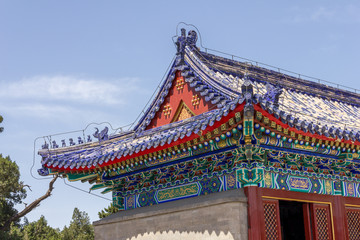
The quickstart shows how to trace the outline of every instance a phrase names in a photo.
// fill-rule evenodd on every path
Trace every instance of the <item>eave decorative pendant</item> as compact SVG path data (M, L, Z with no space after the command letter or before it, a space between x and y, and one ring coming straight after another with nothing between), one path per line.
M240 215L248 215L248 225L243 228L250 239L292 239L291 234L308 235L297 239L331 240L338 239L360 240L360 95L355 93L312 82L244 62L217 56L200 50L196 45L197 35L195 31L186 32L183 28L176 42L178 52L156 96L136 125L127 131L109 133L107 128L92 135L78 137L78 144L71 138L67 147L65 140L50 136L39 151L42 167L37 171L43 176L57 174L71 181L87 181L93 185L91 190L103 189L102 193L112 192L113 205L120 210L148 207L166 202L237 189L231 193L242 191L247 202ZM301 219L289 227L290 215L279 216L285 212L295 214L291 219ZM293 227L303 226L293 231Z

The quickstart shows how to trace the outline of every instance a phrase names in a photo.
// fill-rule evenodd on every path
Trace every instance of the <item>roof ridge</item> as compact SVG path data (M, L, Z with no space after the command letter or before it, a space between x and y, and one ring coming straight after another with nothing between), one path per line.
M250 77L254 77L257 81L268 82L275 84L279 84L289 88L310 94L352 104L359 106L360 104L360 89L359 93L331 86L306 79L289 75L285 73L279 72L263 67L223 57L206 52L201 51L197 49L193 49L193 51L197 56L201 58L203 62L209 64L209 67L222 73L235 75L242 75L247 71L252 71L256 74L249 73ZM320 80L325 82L332 83L324 80ZM263 75L261 79L259 79L260 75ZM299 76L308 76L299 74ZM290 71L283 70L292 73ZM271 67L270 65L266 65Z
M286 75L290 76L292 76L288 74L292 74L300 77L297 77L305 81L311 81L309 82L319 83L324 82L323 84L329 87L349 92L359 94L360 96L360 89L354 88L344 85L333 82L315 77L310 76L292 71L282 68L270 65L271 64L264 63L250 59L231 54L220 51L213 49L203 47L205 50L205 52L201 51L200 52L204 53L209 54L230 60L229 58L223 57L207 52L208 51L210 51L222 54L227 56L231 56L232 57L231 61L241 62L233 59L236 58L248 61L248 62L244 62L245 64L249 62L252 63L255 63L255 66L266 69L274 71L273 69L277 70L280 74L282 70ZM324 84L324 83L328 83L331 84L336 85L336 87ZM355 90L352 92L349 89ZM304 79L308 77L310 79ZM261 65L265 67L258 66ZM301 78L302 77L300 76L305 77L305 78ZM345 88L340 88L340 87L344 87ZM272 68L272 69L268 69L268 68Z

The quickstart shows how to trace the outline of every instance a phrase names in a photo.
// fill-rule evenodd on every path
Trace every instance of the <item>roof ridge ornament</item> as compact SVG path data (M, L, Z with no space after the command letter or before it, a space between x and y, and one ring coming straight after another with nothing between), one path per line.
M264 99L271 102L276 106L278 107L279 105L279 98L283 91L283 89L276 85L276 86L273 85L268 82L266 84L266 88L267 92L264 95Z
M107 126L99 133L99 129L96 127L95 126L96 132L92 135L99 140L99 142L108 140L109 139L108 134L108 130L109 130Z
M245 99L247 104L251 104L252 103L253 95L253 84L251 80L249 78L247 73L246 71L243 78L244 80L244 82L241 87L242 93Z
M188 46L192 48L196 48L196 43L198 39L198 38L197 34L195 30L191 30L189 31L187 37L186 34L186 30L185 28L181 28L181 34L177 39L176 43L177 49L177 55L181 55L181 60L183 61L185 51L185 47Z
M187 43L190 47L196 47L196 43L198 38L197 35L196 31L192 30L191 29L188 33L188 35L186 39Z
M177 39L176 43L177 49L177 54L181 54L183 55L185 49L186 43L186 31L183 27L181 30L181 34Z
M247 71L246 71L243 78L244 79L244 83L241 87L242 93L245 99L246 103L244 107L244 128L245 144L249 146L251 145L252 141L251 134L252 136L253 128L253 120L254 112L253 99L254 95L253 90L253 84L251 80L249 79ZM251 150L247 149L246 152L248 153L247 155L251 153ZM251 159L250 157L249 160Z

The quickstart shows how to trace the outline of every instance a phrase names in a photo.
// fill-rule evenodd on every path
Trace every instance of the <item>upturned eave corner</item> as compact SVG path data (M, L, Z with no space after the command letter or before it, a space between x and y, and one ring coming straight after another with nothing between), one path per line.
M259 206L252 207L261 209L263 200L260 192L284 192L281 194L307 194L360 198L360 127L360 121L356 117L360 107L360 97L355 94L349 94L349 100L345 98L346 91L338 91L325 86L251 64L221 57L203 51L197 45L197 32L192 30L187 33L183 28L176 42L177 51L174 61L167 72L158 92L136 125L130 131L115 135L107 134L107 128L96 131L93 135L97 140L87 142L84 136L78 139L78 144L72 139L69 145L57 146L56 142L48 144L44 149L39 151L42 167L39 171L40 175L58 174L70 181L88 182L92 185L90 190L106 194L111 192L114 206L120 210L126 210L155 205L173 201L237 189L242 189L255 198Z

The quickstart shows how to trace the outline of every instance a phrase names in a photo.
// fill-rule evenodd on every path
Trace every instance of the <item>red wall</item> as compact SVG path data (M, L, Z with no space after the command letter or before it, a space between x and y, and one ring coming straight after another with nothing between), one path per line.
M190 87L188 83L185 82L185 78L181 76L181 72L177 70L175 79L173 81L172 86L169 91L168 96L166 97L159 110L149 125L146 129L149 129L164 125L171 123L178 108L182 100L192 112L196 115L203 113L216 108L216 105L214 105L209 102L205 102L204 98L200 94L195 91L195 89ZM167 106L169 105L171 109L169 115L165 115L163 111L165 106ZM192 99L197 95L199 99L199 104L193 105ZM182 88L183 89L178 89L179 85L178 79Z

